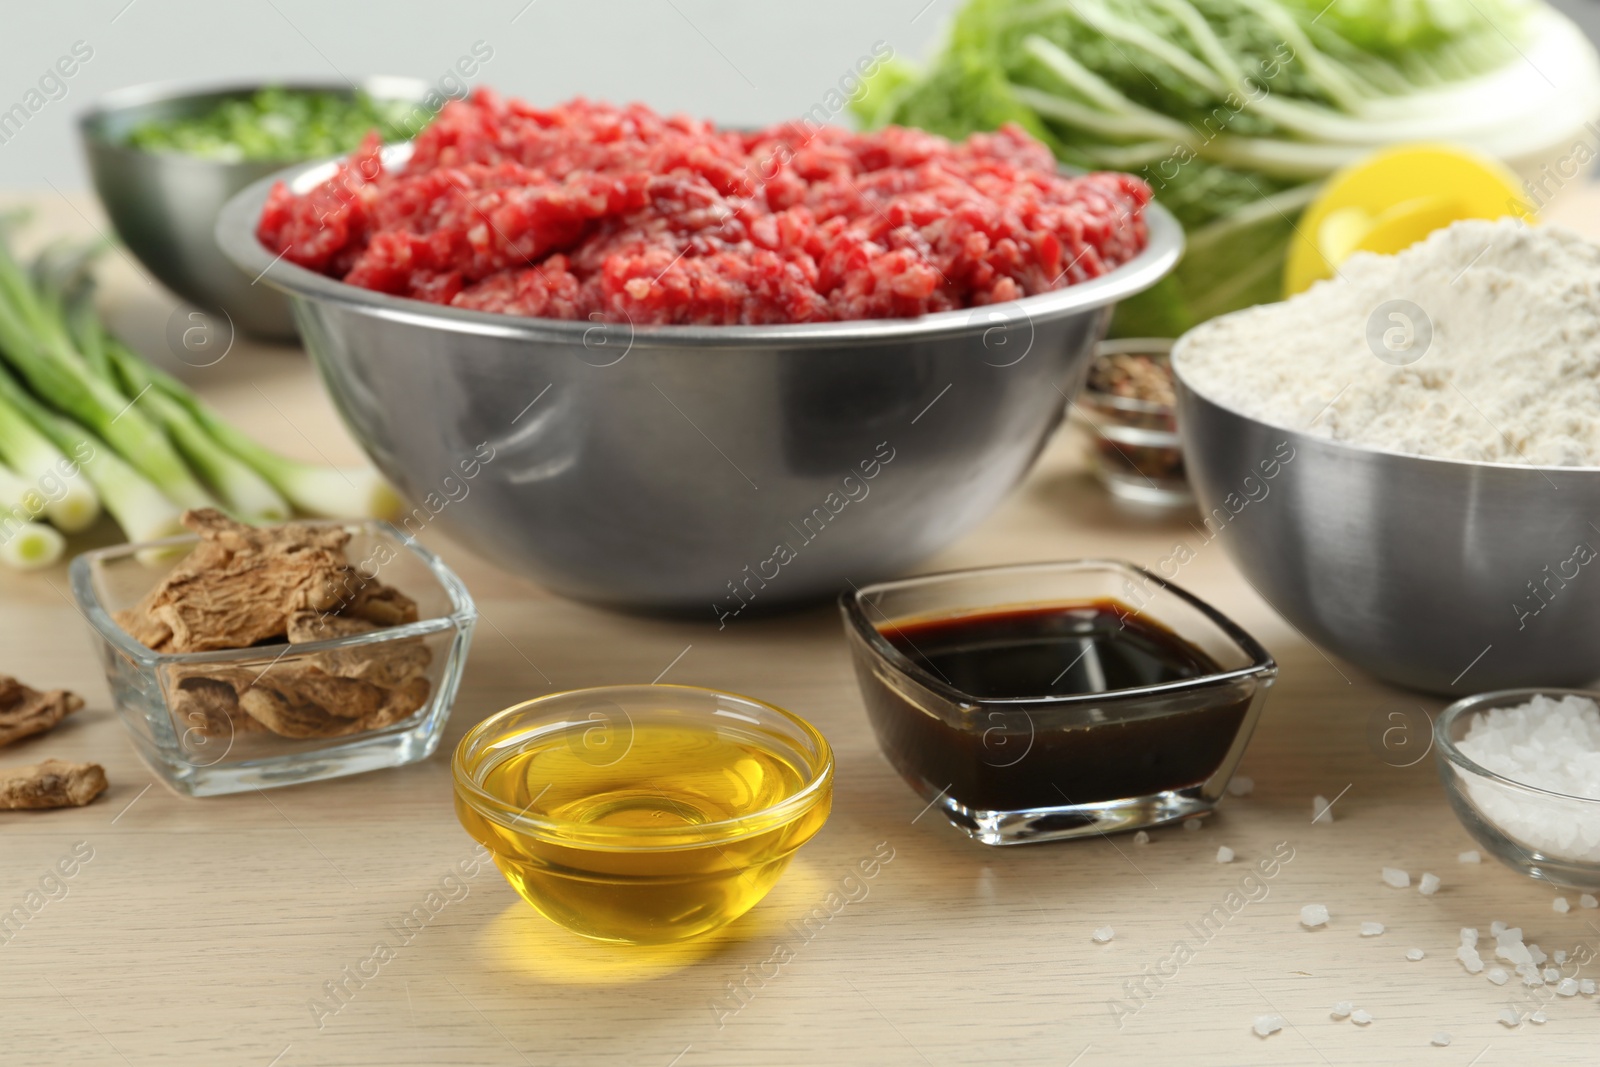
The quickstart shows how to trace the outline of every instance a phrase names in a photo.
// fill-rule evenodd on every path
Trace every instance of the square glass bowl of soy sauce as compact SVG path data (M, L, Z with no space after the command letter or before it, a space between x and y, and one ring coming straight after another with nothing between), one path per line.
M1212 606L1147 570L1119 561L1086 560L973 569L878 583L845 593L839 602L866 708L882 752L905 780L961 830L984 844L1007 845L1127 831L1210 814L1239 763L1278 670L1273 658L1259 642Z

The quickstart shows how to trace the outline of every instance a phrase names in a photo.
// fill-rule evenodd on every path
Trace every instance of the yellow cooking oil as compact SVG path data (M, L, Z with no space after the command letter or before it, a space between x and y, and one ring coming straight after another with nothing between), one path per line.
M693 937L733 920L758 902L782 874L794 850L811 837L827 819L830 797L824 794L805 809L774 814L769 810L802 790L810 775L792 751L756 731L667 722L632 724L597 735L579 728L538 735L520 747L486 753L484 766L472 774L485 791L541 825L534 833L513 829L458 804L464 825L495 852L497 864L517 891L546 917L582 935L609 941L657 943Z

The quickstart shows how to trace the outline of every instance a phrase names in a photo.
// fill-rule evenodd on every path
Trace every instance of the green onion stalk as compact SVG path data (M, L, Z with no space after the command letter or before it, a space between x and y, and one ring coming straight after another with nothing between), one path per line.
M42 513L45 499L33 486L7 467L0 465L0 563L22 570L38 569L55 563L63 553L66 540L56 529L34 520Z

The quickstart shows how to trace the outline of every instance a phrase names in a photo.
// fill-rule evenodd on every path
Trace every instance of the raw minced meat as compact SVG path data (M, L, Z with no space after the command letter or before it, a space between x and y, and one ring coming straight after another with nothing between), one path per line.
M1100 276L1136 255L1145 245L1148 186L1125 173L1061 176L1047 148L1013 125L957 143L916 130L893 127L865 134L793 121L753 133L718 129L706 122L580 100L543 110L482 90L449 105L417 139L409 163L386 171L374 136L327 183L298 196L281 184L270 194L257 231L262 244L293 262L367 289L465 308L540 317L649 324L760 324L898 317L1005 302Z

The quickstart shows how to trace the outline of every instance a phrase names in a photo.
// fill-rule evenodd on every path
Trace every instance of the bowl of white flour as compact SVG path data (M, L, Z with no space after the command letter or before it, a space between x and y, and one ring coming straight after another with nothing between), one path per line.
M1524 686L1579 686L1600 677L1600 455L1600 247L1559 227L1530 227L1508 220L1460 222L1395 256L1357 255L1340 266L1338 276L1284 302L1247 309L1204 323L1181 338L1172 353L1185 457L1209 538L1221 541L1253 586L1313 642L1386 680L1426 691L1455 694Z

